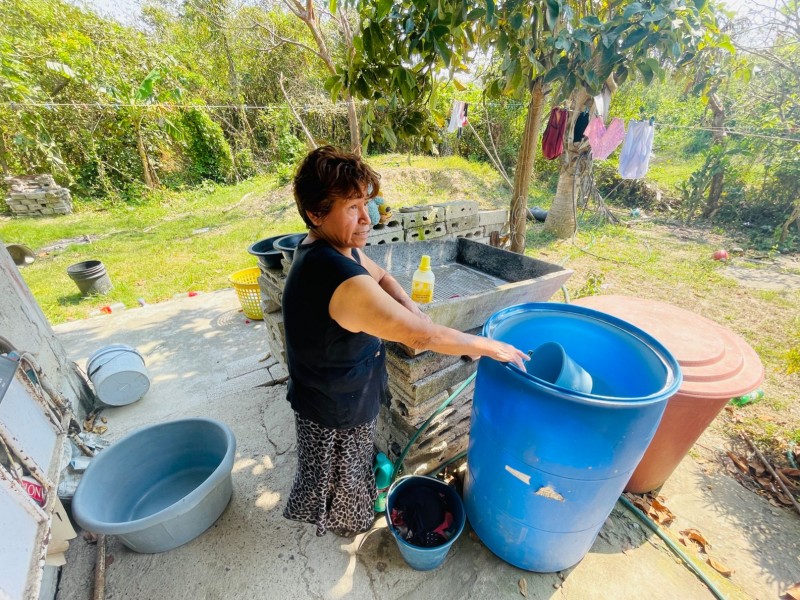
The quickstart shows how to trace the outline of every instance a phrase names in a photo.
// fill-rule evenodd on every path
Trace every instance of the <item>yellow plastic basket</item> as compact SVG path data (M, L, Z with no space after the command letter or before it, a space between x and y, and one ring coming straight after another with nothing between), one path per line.
M260 274L260 267L252 267L232 273L229 278L236 292L241 304L244 313L248 318L256 320L263 320L263 314L261 306L261 297L259 287L257 280Z

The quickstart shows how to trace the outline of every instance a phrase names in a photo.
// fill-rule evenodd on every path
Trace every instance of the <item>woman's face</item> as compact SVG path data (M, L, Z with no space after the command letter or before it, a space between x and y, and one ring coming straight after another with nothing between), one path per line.
M363 248L366 244L368 235L371 229L371 223L367 207L369 201L364 195L346 200L339 200L335 201L329 213L319 220L312 215L312 221L316 226L316 232L334 246L340 248Z

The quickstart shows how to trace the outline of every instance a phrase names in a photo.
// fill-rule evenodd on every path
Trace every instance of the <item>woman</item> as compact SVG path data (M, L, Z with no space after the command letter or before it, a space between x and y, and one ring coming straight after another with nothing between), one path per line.
M310 231L297 248L284 290L282 303L289 375L288 398L295 413L299 465L284 514L286 518L315 524L319 537L329 530L346 537L369 529L374 521L373 506L376 496L373 468L375 428L379 407L387 392L384 340L400 342L417 349L427 349L447 354L488 356L503 362L513 362L522 368L526 355L508 344L467 334L431 323L393 277L362 253L371 225L366 204L379 193L379 176L357 156L328 146L313 150L300 165L294 180L294 195L299 212Z

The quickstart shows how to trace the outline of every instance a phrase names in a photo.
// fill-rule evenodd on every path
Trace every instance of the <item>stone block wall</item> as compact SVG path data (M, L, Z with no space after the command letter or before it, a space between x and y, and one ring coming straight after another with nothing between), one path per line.
M493 232L502 232L508 220L508 211L503 209L480 211L477 202L464 200L437 204L403 207L395 211L392 219L387 223L374 226L366 245L384 244L404 241L411 242L435 239L449 239L461 237L487 243Z
M47 174L27 176L7 177L5 180L11 190L5 199L7 205L14 215L39 216L45 215L68 214L72 213L73 209L70 191L56 184L52 176Z

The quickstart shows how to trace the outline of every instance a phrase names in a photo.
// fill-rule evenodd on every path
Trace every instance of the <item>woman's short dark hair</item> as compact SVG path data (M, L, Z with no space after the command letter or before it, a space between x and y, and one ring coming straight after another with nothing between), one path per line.
M303 160L299 166L293 181L294 196L300 215L310 229L315 228L307 213L322 217L329 213L335 201L346 200L363 195L371 199L379 194L380 176L357 155L329 146L322 146L310 152Z

